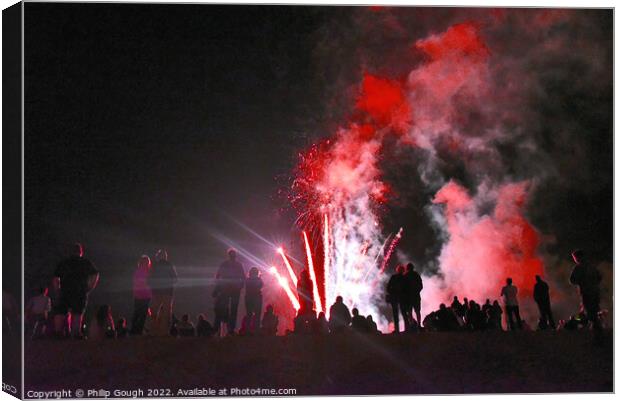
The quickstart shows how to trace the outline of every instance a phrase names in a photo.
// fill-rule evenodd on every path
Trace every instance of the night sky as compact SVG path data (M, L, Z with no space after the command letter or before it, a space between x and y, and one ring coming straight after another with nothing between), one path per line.
M25 12L26 292L46 282L72 242L81 241L101 273L100 287L92 293L92 303L110 303L114 311L128 317L131 312L131 274L140 255L166 246L181 275L177 309L193 313L211 311L208 280L225 255L226 247L211 234L221 233L261 256L274 254L271 248L240 228L227 216L233 216L274 241L283 242L299 254L294 217L280 191L287 186L298 153L339 124L364 69L373 69L379 62L390 65L388 73L400 74L397 60L416 63L415 56L398 56L412 39L482 11L432 10L404 11L394 18L411 19L410 32L387 32L380 38L368 35L367 19L379 18L361 8L174 5L62 4L26 3ZM537 190L528 214L537 229L556 238L545 249L564 260L576 245L591 250L597 260L612 262L612 99L611 68L596 90L573 80L582 76L578 59L564 60L561 68L547 60L537 60L530 68L558 72L542 77L544 96L530 98L531 105L547 117L533 128L536 140L565 181L551 180ZM418 180L406 171L411 165L400 152L385 173L401 196L384 218L389 232L402 225L420 235L403 239L402 248L418 261L431 261L441 245L423 207L433 195L433 188L409 192L403 188L420 186ZM589 12L574 27L576 35L588 35L601 49L611 67L612 12ZM579 128L578 141L573 143L555 134L556 121ZM461 165L449 165L444 171L468 184ZM509 143L501 149L505 157L518 159ZM520 159L511 173L518 177L525 161ZM397 50L387 53L383 44L390 39ZM416 159L415 151L402 151L408 157Z

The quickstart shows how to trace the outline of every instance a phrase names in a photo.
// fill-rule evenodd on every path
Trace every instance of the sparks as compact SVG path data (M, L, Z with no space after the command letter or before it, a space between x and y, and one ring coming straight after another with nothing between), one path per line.
M390 245L385 256L380 270L380 274L382 274L385 270L393 252L402 236L403 228L401 227L396 235L390 244Z
M281 256L290 276L293 284L296 286L298 281L297 277L282 247L278 247L280 248L277 248L277 251L280 255Z
M307 254L308 268L311 280L313 284L313 297L317 313L323 312L323 309L321 303L314 266L311 249L307 235L305 231L303 231L303 235L305 244L306 254Z
M297 311L301 308L298 299L294 294L289 286L287 281L279 274L274 265L269 270L271 274L275 276L279 284L284 290L292 304L294 309Z

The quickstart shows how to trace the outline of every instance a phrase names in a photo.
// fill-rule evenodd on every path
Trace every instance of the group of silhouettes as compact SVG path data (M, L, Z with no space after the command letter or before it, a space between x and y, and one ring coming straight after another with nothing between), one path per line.
M130 329L125 318L114 320L110 306L100 305L89 323L84 323L84 315L88 302L89 293L98 285L99 273L92 262L84 256L84 247L79 243L74 245L72 255L57 265L50 288L43 288L26 304L26 316L33 338L47 336L81 338L122 338L130 335L173 336L185 337L196 336L206 337L232 335L277 335L279 320L272 305L267 305L263 313L262 279L258 268L252 266L247 275L234 249L228 250L228 258L219 266L212 294L214 301L214 323L210 323L203 314L198 315L195 324L187 313L179 319L173 314L174 297L178 276L164 249L157 250L153 259L146 255L141 256L133 275L133 290L134 308ZM504 301L504 311L497 301L487 300L482 306L466 297L461 303L456 295L449 306L444 304L421 320L421 297L423 281L413 264L397 266L386 287L386 301L392 308L394 333L399 333L401 315L405 332L427 331L502 330L502 315L505 315L507 328L511 330L523 329L525 323L520 317L517 288L509 277L500 294ZM299 273L297 288L299 307L290 334L317 334L354 332L375 334L380 333L372 316L362 316L356 307L350 311L340 295L327 312L315 313L313 298L313 283L306 269ZM596 267L586 262L583 251L577 250L572 253L575 265L569 281L580 288L583 311L562 324L567 328L592 325L595 329L600 329L600 288L601 276ZM537 275L533 295L540 312L539 329L555 328L556 324L552 315L548 284ZM239 302L243 289L246 313L242 319L240 330L236 328Z
M420 293L423 288L421 277L415 270L413 264L410 263L406 266L399 265L387 284L387 302L392 306L393 316L394 332L399 332L399 311L403 318L405 331L414 332L423 329L427 331L467 331L502 330L502 315L505 314L506 328L511 331L527 329L531 329L520 316L518 294L518 289L513 283L512 278L508 278L499 295L503 298L504 304L503 310L498 301L487 299L481 307L476 301L464 298L462 304L456 295L449 306L442 303L438 309L428 314L420 324ZM570 283L579 287L582 308L580 312L557 325L553 317L549 286L540 275L535 275L535 283L532 294L539 311L538 329L575 329L592 326L596 331L602 329L600 302L600 284L603 277L595 266L586 262L583 250L574 250L571 255L575 263L570 279ZM412 315L412 308L416 313L416 319Z

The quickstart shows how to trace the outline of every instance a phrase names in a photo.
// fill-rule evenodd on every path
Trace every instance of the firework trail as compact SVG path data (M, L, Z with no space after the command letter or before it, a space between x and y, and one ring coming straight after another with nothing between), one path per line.
M305 246L307 257L308 268L310 276L313 286L313 299L317 314L323 312L323 309L321 303L320 294L318 288L317 279L313 261L312 251L309 242L306 232L304 230L303 234Z
M277 251L280 255L286 267L292 282L294 286L297 286L297 281L298 283L297 277L282 247L278 247Z
M279 284L283 289L288 297L295 311L299 311L300 307L299 301L289 286L287 281L279 274L274 265L269 270L270 273L275 276Z
M329 319L329 309L330 302L333 298L334 285L329 285L330 281L330 252L331 254L330 235L329 220L327 214L324 217L323 247L324 258L323 267L323 274L324 280L323 284L325 297L325 306L326 318Z
M388 249L387 253L386 253L380 269L380 274L383 274L394 251L395 250L398 243L402 237L403 228L401 227L392 241L389 246Z

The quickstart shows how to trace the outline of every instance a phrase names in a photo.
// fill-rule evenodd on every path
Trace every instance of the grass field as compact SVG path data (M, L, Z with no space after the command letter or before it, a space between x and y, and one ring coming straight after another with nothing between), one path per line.
M582 392L609 392L613 390L613 336L610 331L603 333L602 341L595 345L592 332L452 333L424 333L416 335L392 335L370 336L355 335L312 337L291 336L271 338L251 337L233 337L218 339L186 338L133 338L101 342L40 340L26 344L26 390L95 389L118 390L165 389L166 394L179 395L178 390L248 388L295 389L297 395L415 394Z

